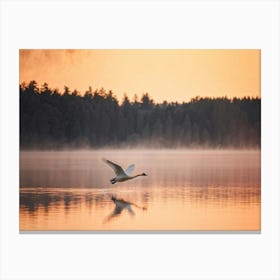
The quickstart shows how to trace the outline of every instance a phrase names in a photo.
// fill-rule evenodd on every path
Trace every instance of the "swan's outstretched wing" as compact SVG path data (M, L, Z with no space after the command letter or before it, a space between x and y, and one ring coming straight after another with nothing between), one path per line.
M136 165L132 164L124 171L129 177L133 171L135 167L135 166Z
M122 173L124 173L124 172L121 166L118 165L106 159L103 159L103 161L109 165L114 171L116 175L118 175Z
M109 222L110 220L116 217L121 214L124 208L117 206L115 206L115 208L113 212L104 219L103 223Z
M128 205L127 208L128 211L131 216L135 215L135 212L132 210L131 205Z

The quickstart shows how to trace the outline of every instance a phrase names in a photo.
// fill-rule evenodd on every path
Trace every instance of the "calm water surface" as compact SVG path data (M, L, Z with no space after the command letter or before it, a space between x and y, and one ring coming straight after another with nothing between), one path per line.
M96 151L50 151L40 152L21 151L20 156L20 230L144 230L260 230L260 178L260 150L238 151L204 150L198 151L176 150L119 150L115 151L103 150ZM148 177L139 177L133 180L112 185L109 180L114 177L113 170L102 161L103 157L118 163L125 168L132 163L136 165L133 174L145 172ZM112 196L130 203L130 208L116 209Z

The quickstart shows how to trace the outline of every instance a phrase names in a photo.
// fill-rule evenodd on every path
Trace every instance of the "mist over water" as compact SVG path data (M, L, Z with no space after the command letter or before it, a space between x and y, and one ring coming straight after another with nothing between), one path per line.
M20 156L20 230L26 230L201 230L260 230L260 150L158 150L138 149L140 150L95 150L53 151L21 151ZM133 175L144 172L149 175L142 177L113 185L109 182L115 175L112 169L103 162L102 158L110 159L125 168L134 162L135 168ZM116 209L111 196L123 201L124 209ZM128 211L127 205L130 205L132 212Z

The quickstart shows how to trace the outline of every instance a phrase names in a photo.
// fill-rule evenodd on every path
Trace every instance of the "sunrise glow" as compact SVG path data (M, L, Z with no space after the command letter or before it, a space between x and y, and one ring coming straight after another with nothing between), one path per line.
M260 50L20 50L20 83L35 80L41 86L45 81L52 88L58 88L61 92L66 85L72 90L77 89L82 95L90 86L94 89L112 90L120 101L125 93L132 99L136 93L139 97L144 93L148 92L156 102L168 101L188 102L192 97L199 96L204 97L208 96L213 97L226 96L230 98L247 96L254 97L260 97Z

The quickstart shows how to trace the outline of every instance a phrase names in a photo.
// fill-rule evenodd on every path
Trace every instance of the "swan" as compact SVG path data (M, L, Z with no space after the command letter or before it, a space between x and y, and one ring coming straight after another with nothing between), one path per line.
M138 174L134 176L132 176L130 175L133 170L134 170L135 166L136 165L132 164L124 171L121 166L106 159L103 159L103 161L109 165L114 171L116 175L117 176L110 180L112 184L115 184L117 182L121 182L136 178L136 177L143 176L147 176L147 174L145 173Z
M147 210L147 208L146 207L142 207L136 204L122 199L118 199L114 196L112 196L111 199L115 204L115 207L113 211L104 221L104 223L109 221L113 218L120 215L123 211L125 208L132 217L133 215L134 217L135 213L132 209L131 206L134 206L138 208L143 210Z

